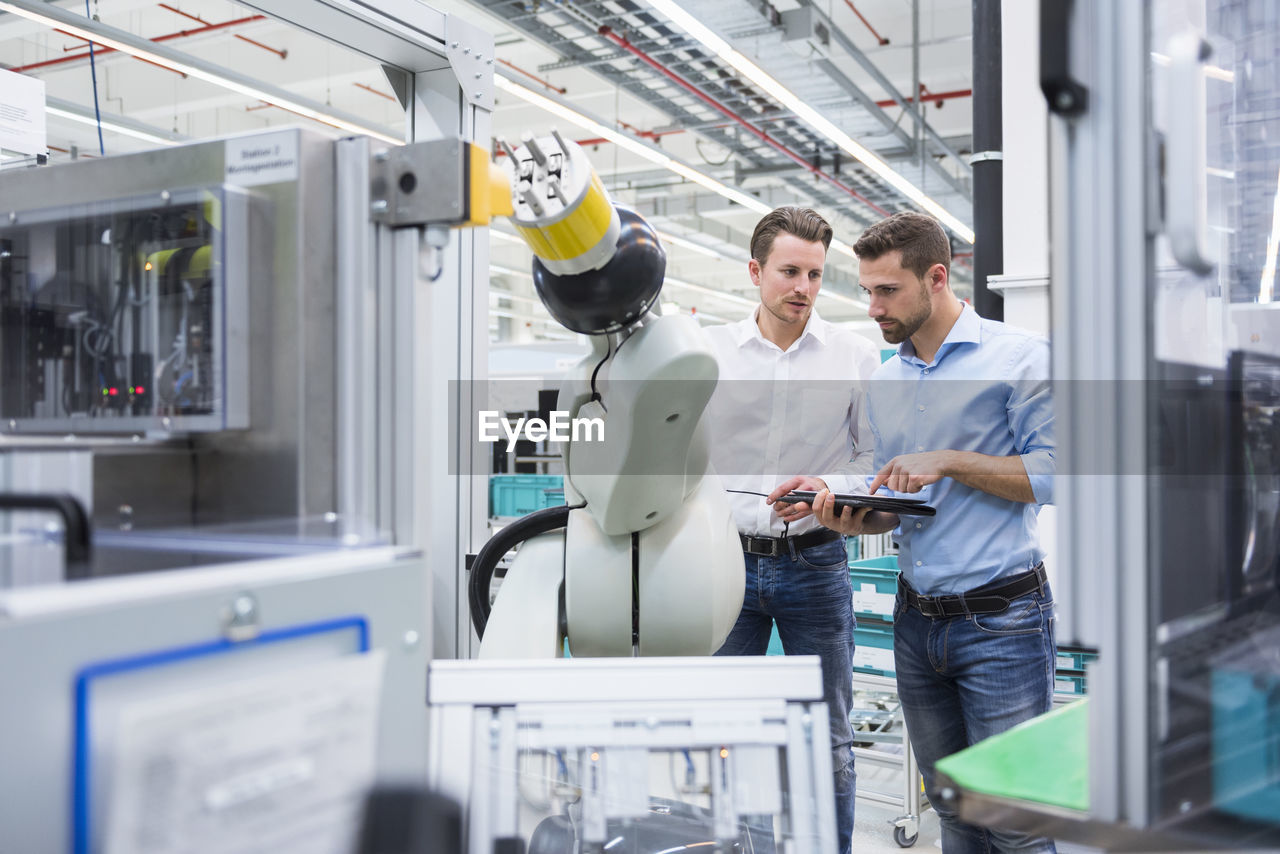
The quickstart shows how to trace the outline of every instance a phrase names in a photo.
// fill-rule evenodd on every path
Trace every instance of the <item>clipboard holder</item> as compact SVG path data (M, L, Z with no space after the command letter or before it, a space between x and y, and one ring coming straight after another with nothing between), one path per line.
M332 633L355 631L357 638L357 651L362 654L369 652L369 625L366 617L357 615L257 632L247 633L243 619L237 628L236 618L248 615L233 615L227 626L227 636L205 642L90 663L76 672L74 692L74 728L72 814L72 854L90 854L92 821L90 750L91 746L90 713L91 690L96 680L127 673L154 668Z

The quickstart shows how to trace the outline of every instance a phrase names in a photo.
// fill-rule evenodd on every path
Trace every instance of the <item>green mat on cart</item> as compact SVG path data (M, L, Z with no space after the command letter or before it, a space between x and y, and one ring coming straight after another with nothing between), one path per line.
M936 769L945 774L963 790L990 796L1036 802L1086 812L1089 805L1088 769L1088 721L1087 700L1081 700L1045 714L939 761Z

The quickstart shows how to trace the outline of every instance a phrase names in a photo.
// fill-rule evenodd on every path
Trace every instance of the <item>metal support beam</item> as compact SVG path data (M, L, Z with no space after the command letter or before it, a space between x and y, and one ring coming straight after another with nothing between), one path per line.
M1003 272L1003 205L1001 0L973 0L973 126L975 154L972 161L974 177L974 224L976 239L974 250L974 307L980 316L997 320L1003 320L1003 297L988 288L988 277Z
M248 0L243 5L366 55L379 61L415 73L437 70L449 66L444 43L445 15L426 5L410 0L384 0L375 6L353 0L328 0L300 3L295 0Z

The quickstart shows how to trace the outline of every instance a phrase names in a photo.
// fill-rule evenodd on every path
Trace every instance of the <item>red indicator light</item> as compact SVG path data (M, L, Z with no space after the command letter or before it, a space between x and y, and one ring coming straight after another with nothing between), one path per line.
M109 389L109 394L112 396L117 396L118 394L118 388L113 387Z
M145 393L145 388L141 386L137 386L136 389L136 393L140 395Z

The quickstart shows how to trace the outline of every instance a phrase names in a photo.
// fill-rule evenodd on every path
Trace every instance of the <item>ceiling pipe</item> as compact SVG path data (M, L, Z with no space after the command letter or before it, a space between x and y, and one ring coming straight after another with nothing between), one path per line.
M241 34L235 34L235 38L274 54L283 60L287 58L287 50L283 49L276 49ZM160 7L179 15L206 25L210 23L201 17L197 15L189 13L165 3L158 3Z
M504 65L538 83L548 90L553 91L561 95L565 95L568 90L562 87L558 87L526 70L519 67L504 59L498 58L497 62Z
M399 101L393 96L366 84L354 82L353 85L366 91L378 96L396 103Z
M889 39L880 35L870 23L854 5L850 0L845 0L846 5L853 12L872 34L876 38L879 45L884 46L890 43Z
M224 22L172 33L153 38L153 42L164 42L176 39L203 34L266 19L265 15L253 15ZM38 69L88 59L90 54L86 52L72 56L66 56L7 69L18 73L24 73ZM113 47L95 46L94 52L97 56L117 52ZM63 32L70 37L80 39L80 37Z
M956 90L939 93L931 93L924 90L922 85L919 99L907 98L906 103L913 103L917 100L924 102L942 102L953 99L971 97L973 93L972 89ZM880 108L888 108L897 105L897 101L890 99L875 102Z
M668 68L631 43L628 39L612 30L608 25L602 25L598 31L600 35L637 58L711 107L731 119L758 139L774 148L817 177L826 181L883 216L889 216L889 212L877 205L837 178L820 169L808 158L794 151L783 143L757 127Z

